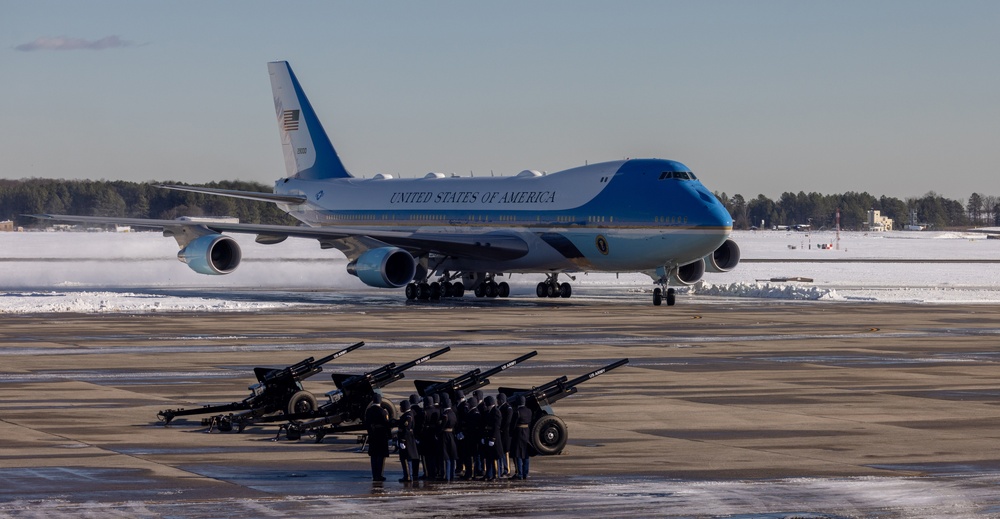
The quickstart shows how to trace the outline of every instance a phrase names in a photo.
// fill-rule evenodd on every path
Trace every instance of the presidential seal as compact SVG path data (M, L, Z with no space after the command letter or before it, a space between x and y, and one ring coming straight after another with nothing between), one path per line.
M606 256L609 252L609 246L607 241L603 235L598 235L596 239L596 246L600 253Z

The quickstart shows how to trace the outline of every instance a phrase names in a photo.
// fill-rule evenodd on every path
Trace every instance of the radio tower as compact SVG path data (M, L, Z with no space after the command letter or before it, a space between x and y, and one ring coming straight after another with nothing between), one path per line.
M840 212L838 207L836 211L836 250L841 250L839 249L840 237Z

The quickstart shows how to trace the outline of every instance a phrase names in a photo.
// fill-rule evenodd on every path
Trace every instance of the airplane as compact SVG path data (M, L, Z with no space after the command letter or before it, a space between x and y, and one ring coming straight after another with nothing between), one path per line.
M359 179L346 170L288 61L268 62L268 67L287 176L276 181L273 194L178 185L159 185L163 188L274 203L301 223L297 226L247 224L186 219L168 220L57 215L31 215L39 219L158 228L179 243L178 259L200 274L223 275L235 271L243 255L234 238L222 233L254 233L259 244L277 244L290 237L316 239L322 249L335 248L348 258L347 270L368 286L404 290L407 301L461 297L470 289L478 297L509 297L510 284L497 278L514 273L546 275L536 286L537 297L571 297L573 287L558 276L584 272L644 272L654 280L653 305L675 305L675 286L696 283L706 271L727 272L739 264L740 248L730 237L733 221L727 210L682 162L660 159L628 159L586 165L548 174L531 169L505 177L460 177L431 172L420 178L394 178L386 173Z

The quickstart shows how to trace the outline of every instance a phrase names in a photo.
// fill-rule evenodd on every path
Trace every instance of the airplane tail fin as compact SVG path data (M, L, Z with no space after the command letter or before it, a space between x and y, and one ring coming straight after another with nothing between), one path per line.
M287 173L289 177L311 180L334 178L346 178L351 176L342 163L291 68L287 61L268 62L268 67L283 150Z

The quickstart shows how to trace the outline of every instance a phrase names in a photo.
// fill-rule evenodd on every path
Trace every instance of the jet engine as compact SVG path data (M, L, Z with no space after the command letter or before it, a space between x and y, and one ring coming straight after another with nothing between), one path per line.
M186 264L194 271L202 274L215 275L221 275L230 273L235 270L241 260L241 251L236 241L230 237L219 234L213 234L198 237L178 252L178 259Z
M383 247L369 250L359 256L356 260L349 263L347 269L349 273L356 276L367 285L380 288L399 288L410 282L414 277L416 270L416 261L411 254L401 248L393 247Z
M700 259L679 267L671 276L671 284L686 285L690 285L695 283L701 279L706 270L706 260Z
M740 260L740 250L738 246L734 241L727 239L724 243L711 254L705 257L706 269L708 272L719 273L728 272L737 266Z

